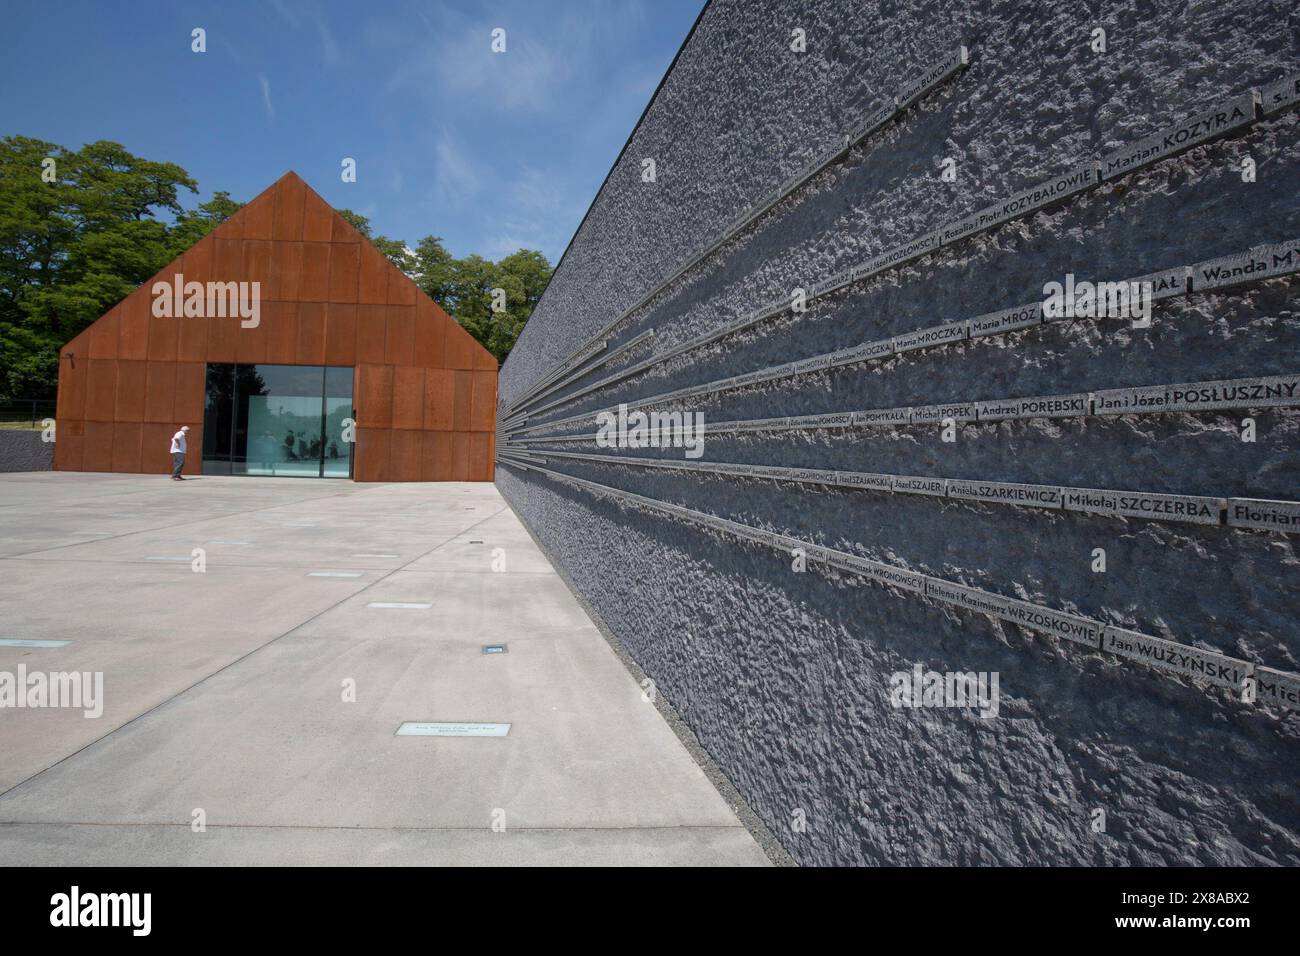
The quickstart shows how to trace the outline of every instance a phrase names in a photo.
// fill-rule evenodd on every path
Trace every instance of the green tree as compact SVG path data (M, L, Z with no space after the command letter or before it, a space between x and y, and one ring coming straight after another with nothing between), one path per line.
M216 191L211 200L198 206L196 210L185 212L177 218L176 225L171 234L178 247L177 254L184 252L240 209L245 204L234 201L226 191Z
M365 237L370 238L372 228L368 218L347 208L336 208L335 211L338 215L359 231Z
M552 270L546 257L540 251L521 249L501 260L497 264L506 294L508 307L506 312L497 315L487 347L501 362L508 355L550 280Z
M411 276L414 260L404 241L374 235L368 218L349 209L336 209L335 211L355 228L375 246L385 257L407 275Z
M200 237L222 217L225 208L215 200L188 216L178 198L181 189L197 192L197 185L180 165L142 160L115 143L100 140L73 151L33 138L14 136L0 140L0 396L50 397L57 385L58 348ZM172 224L153 218L160 213L175 218Z
M414 275L422 290L438 303L501 362L508 355L550 278L551 268L544 255L538 251L522 249L494 263L476 254L458 260L446 250L439 237L427 236L414 249ZM496 289L504 290L504 309L498 312L493 309Z
M418 242L414 252L413 278L426 294L451 314L454 310L452 302L455 286L454 280L455 258L443 247L441 237L428 236Z

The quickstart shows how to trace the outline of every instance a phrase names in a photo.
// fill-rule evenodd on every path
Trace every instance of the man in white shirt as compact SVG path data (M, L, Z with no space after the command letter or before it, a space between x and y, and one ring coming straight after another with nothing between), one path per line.
M172 436L170 449L173 463L171 478L178 481L185 480L181 474L185 462L187 446L186 434L190 426L183 426Z

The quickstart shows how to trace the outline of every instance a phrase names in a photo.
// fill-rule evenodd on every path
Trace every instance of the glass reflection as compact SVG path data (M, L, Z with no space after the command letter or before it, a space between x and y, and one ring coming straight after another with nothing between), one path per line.
M203 461L204 473L302 477L351 477L352 446L344 427L352 416L352 369L342 367L220 364L208 366Z

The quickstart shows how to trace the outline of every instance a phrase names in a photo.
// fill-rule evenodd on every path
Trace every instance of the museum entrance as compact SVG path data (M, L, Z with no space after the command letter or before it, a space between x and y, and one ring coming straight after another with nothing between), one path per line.
M347 367L276 365L211 364L207 365L202 465L203 474L350 478L352 473L353 368Z

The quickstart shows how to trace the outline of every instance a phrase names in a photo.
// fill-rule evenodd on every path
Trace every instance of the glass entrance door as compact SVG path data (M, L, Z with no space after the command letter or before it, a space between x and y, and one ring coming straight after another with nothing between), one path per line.
M203 452L203 473L303 477L350 477L352 472L352 443L345 440L344 420L352 417L352 369L345 367L213 364L208 366Z

